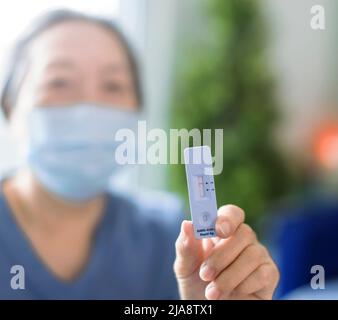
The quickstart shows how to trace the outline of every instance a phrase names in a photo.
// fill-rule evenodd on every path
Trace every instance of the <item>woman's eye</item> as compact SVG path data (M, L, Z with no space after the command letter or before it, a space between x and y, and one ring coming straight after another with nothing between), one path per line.
M103 87L104 91L108 92L109 93L118 93L122 91L123 89L121 85L117 83L113 82L107 82L103 84Z
M47 87L53 89L65 89L71 86L71 82L69 80L65 79L53 79L47 83Z

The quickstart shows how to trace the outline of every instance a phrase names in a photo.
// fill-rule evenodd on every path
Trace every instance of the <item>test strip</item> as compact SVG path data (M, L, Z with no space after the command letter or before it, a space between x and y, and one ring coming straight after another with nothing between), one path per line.
M198 239L205 238L214 237L216 236L215 225L217 214L217 206L214 179L212 169L212 158L210 149L207 145L198 147L186 148L184 151L184 159L187 179L189 198L190 208L193 224L195 237Z

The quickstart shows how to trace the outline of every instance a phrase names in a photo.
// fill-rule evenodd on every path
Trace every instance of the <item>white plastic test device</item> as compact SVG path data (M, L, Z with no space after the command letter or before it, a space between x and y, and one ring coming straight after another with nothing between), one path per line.
M215 225L217 214L217 204L216 200L214 179L212 167L212 158L210 149L207 145L198 147L186 148L184 151L184 159L187 179L189 198L190 208L194 230L195 237L198 239L212 237L216 237Z

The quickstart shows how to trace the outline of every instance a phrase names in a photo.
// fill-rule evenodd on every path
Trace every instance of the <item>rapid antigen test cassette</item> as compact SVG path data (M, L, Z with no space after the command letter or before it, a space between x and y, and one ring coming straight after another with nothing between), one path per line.
M199 147L186 148L184 151L184 157L186 172L188 187L190 207L194 229L194 234L197 239L212 237L216 237L215 225L217 214L217 205L215 191L215 187L212 166L212 158L210 148L207 146L201 146Z

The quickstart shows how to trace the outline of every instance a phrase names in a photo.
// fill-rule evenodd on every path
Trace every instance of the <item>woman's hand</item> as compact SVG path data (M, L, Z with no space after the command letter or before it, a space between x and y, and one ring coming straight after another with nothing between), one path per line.
M174 268L180 291L181 299L271 299L279 279L279 273L276 266L265 247L258 242L254 232L244 221L244 213L242 209L233 205L227 205L219 208L216 224L216 232L218 237L199 240L194 237L192 221L183 221L180 234L176 241L176 257Z

